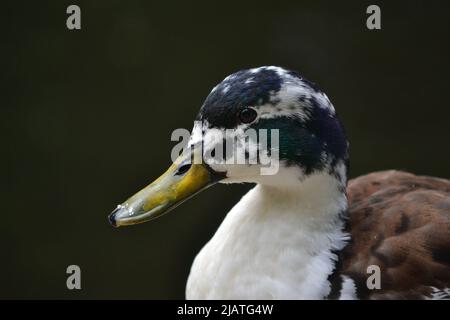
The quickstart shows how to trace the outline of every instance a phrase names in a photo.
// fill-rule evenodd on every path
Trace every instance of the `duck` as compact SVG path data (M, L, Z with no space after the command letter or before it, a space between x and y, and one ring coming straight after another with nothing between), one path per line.
M186 285L186 299L342 299L450 299L450 181L442 178L415 175L404 171L390 170L370 173L348 181L349 167L349 143L343 126L330 99L318 86L295 71L275 66L264 66L238 71L228 76L209 93L198 113L186 148L162 176L118 206L109 216L110 223L116 227L132 225L152 220L170 211L188 199L214 184L250 183L255 184L227 214L212 238L207 242L194 259ZM223 150L226 142L224 131L237 143L230 155L215 157L214 151ZM261 160L272 156L276 171L263 173L269 166ZM239 151L244 155L244 162L226 161ZM268 131L266 146L259 140ZM256 137L245 133L250 130L256 131Z

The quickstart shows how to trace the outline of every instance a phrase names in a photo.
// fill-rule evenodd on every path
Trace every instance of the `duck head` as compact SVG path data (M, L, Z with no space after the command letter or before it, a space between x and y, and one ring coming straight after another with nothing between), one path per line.
M297 73L278 67L261 67L237 72L229 76L216 86L207 97L197 116L188 145L183 152L162 176L117 207L108 218L113 226L122 226L140 223L159 217L199 192L216 183L257 183L289 188L299 184L310 176L320 173L333 175L341 188L345 191L348 157L348 144L343 128L329 99L317 86Z

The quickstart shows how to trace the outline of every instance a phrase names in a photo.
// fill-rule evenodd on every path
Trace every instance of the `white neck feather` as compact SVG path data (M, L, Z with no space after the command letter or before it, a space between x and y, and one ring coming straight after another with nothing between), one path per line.
M186 289L186 298L191 299L320 299L326 297L331 289L327 279L334 267L335 256L331 251L342 249L348 238L343 231L344 223L341 218L341 213L346 210L347 202L345 194L340 191L339 182L335 177L327 173L318 173L310 176L294 187L271 186L259 184L245 195L228 214L214 236L197 255L191 270Z

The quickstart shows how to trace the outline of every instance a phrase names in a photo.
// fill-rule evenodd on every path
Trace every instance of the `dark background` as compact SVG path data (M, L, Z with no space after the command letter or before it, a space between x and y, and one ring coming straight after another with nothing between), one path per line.
M193 257L213 234L226 213L250 186L217 186L204 192L162 219L129 228L112 229L106 219L111 209L161 174L170 163L171 133L175 128L191 128L195 115L211 88L229 74L240 69L264 65L279 65L296 70L319 85L330 97L345 124L351 143L351 177L381 169L402 169L421 174L450 178L449 122L450 6L448 1L404 1L390 4L373 1L382 8L382 31L370 31L365 27L367 2L309 1L206 2L92 1L55 1L1 2L1 133L2 167L0 242L0 298L183 298L185 283ZM66 27L66 9L69 4L79 4L82 12L82 31L69 31ZM66 290L66 266L76 264L82 268L82 291Z

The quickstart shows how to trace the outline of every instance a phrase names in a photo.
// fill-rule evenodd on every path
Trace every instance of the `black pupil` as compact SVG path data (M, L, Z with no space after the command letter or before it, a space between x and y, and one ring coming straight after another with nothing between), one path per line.
M176 175L182 175L184 174L190 169L191 165L192 164L185 164L180 166L175 174Z
M246 108L242 110L239 115L240 119L243 123L249 123L256 119L257 114L255 110L248 108Z

